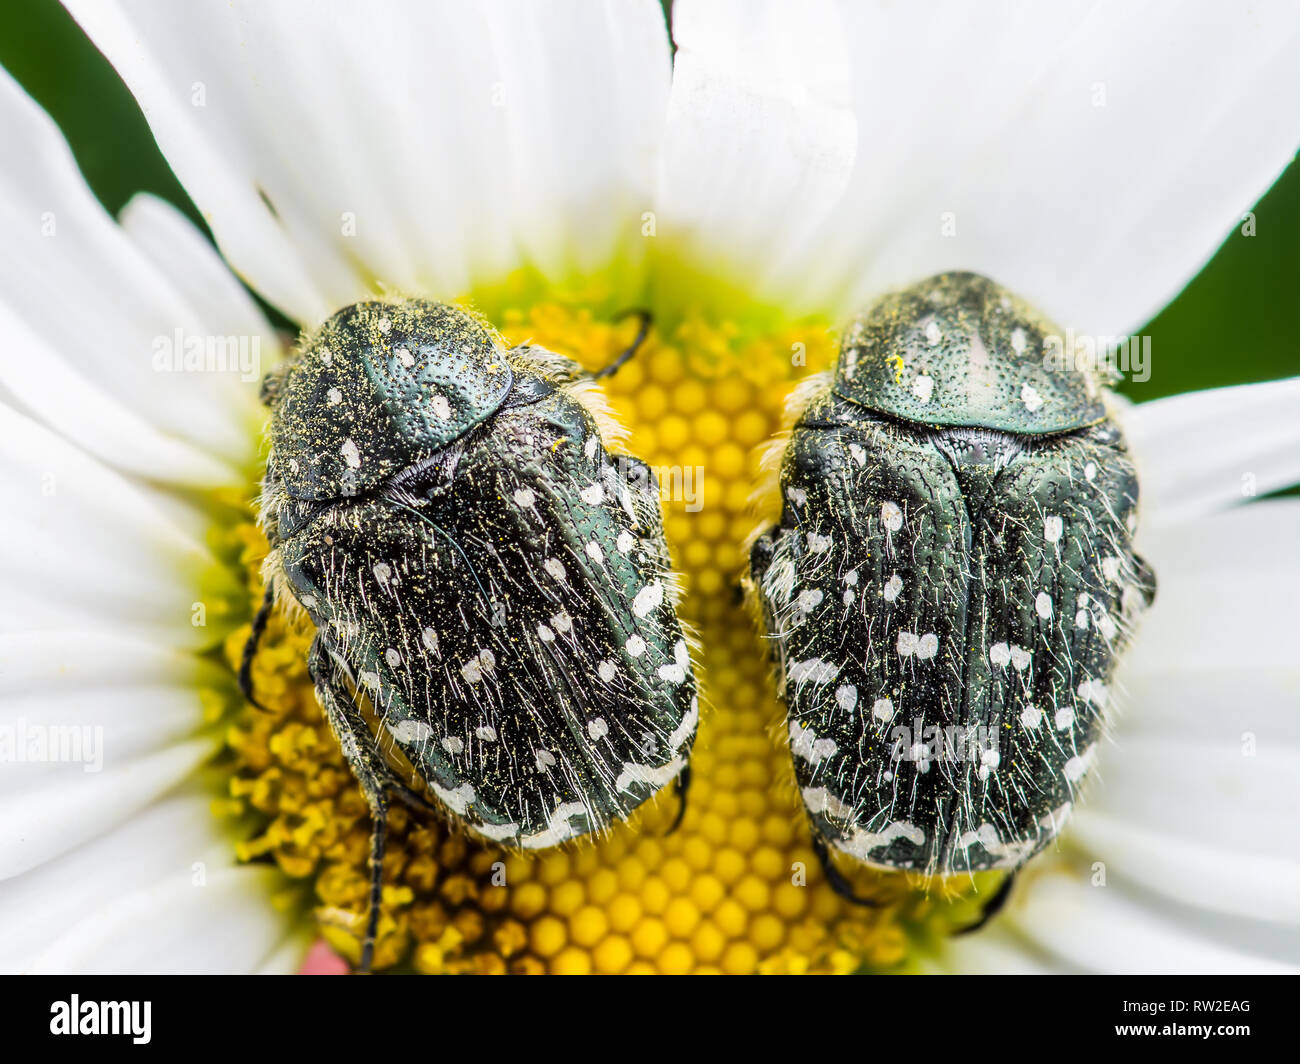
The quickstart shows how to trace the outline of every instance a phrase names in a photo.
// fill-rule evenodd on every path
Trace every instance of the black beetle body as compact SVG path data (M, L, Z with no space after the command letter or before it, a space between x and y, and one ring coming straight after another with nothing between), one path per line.
M1063 825L1098 749L1113 670L1137 616L1154 595L1154 577L1132 548L1138 493L1135 471L1108 410L1102 381L1042 355L1051 325L995 284L973 274L945 274L888 297L850 325L835 371L808 384L790 437L780 452L781 523L755 539L750 574L777 657L796 776L815 841L874 867L942 875L1018 867L1049 843Z
M343 309L301 342L298 356L267 382L272 448L264 483L262 520L271 546L265 573L278 598L289 596L306 610L317 629L309 666L320 700L370 803L375 822L371 916L362 963L373 945L384 818L390 794L420 805L422 792L468 832L509 847L540 849L607 828L683 774L698 722L698 702L687 640L676 614L677 584L669 564L656 485L642 462L606 451L608 427L593 378L573 361L537 347L503 348L494 333L460 309L421 300L365 302Z

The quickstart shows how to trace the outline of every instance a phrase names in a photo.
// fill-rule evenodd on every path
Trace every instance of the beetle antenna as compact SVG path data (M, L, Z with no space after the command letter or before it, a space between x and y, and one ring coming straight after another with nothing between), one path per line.
M262 603L252 621L249 637L245 644L238 673L238 686L244 697L257 709L268 712L267 708L260 703L253 695L251 669L261 638L265 631L274 605L274 584L268 582Z
M599 379L612 376L629 360L633 357L644 342L653 323L653 314L648 310L641 308L632 308L616 314L613 321L619 321L631 316L636 316L640 322L639 330L631 345L627 348L610 364L591 374L592 379Z

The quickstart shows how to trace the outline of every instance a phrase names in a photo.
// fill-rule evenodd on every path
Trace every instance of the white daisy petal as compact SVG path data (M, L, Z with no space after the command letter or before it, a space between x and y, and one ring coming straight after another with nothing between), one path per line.
M1300 69L1295 62L1300 10L1284 0L1242 8L1210 2L1187 3L1018 3L998 14L953 0L937 5L845 5L859 111L861 149L845 212L828 227L824 262L839 256L855 275L846 304L856 307L881 289L955 266L968 266L997 279L1077 333L1099 336L1129 333L1148 319L1194 275L1295 154L1297 134L1273 115L1300 107Z
M955 1L936 4L841 3L838 20L818 9L806 37L796 37L788 70L772 78L770 44L745 28L765 16L740 3L718 11L698 0L681 0L673 11L681 42L696 52L707 43L718 58L696 55L694 63L732 70L728 92L715 88L691 104L694 113L722 109L751 124L782 113L765 86L804 111L810 130L823 131L844 54L848 55L857 128L855 166L839 202L792 198L760 222L722 210L699 212L719 224L695 233L696 244L753 249L756 226L798 233L801 218L827 218L766 281L760 294L800 308L834 306L838 314L857 309L883 291L945 269L971 268L997 279L1080 334L1121 335L1135 329L1181 289L1291 159L1297 146L1294 130L1274 116L1300 108L1300 67L1294 62L1300 9L1283 1L1250 6L1110 3L1009 4L996 11ZM781 146L760 135L699 144L695 153L671 152L694 168L743 175L760 189ZM787 167L841 169L838 152L811 150L790 130L799 120L788 116L770 128L786 137ZM784 174L782 187L818 189L817 180ZM707 18L712 32L699 39L698 26ZM697 179L694 184L707 198L712 186Z
M246 295L203 238L171 208L142 206L128 212L133 231L125 231L107 215L85 184L58 129L6 74L0 71L0 134L10 148L0 169L0 197L8 207L0 216L0 234L7 252L0 259L0 330L6 337L6 357L0 361L0 389L80 445L119 468L158 481L203 488L245 483L242 470L256 455L256 381L279 352L274 336ZM177 368L172 351L203 350L201 369ZM257 351L262 358L245 373L233 352L241 346L245 352ZM233 371L208 367L234 365Z
M57 627L110 627L170 646L207 647L220 639L230 624L216 608L220 598L202 601L199 588L219 597L238 593L234 578L204 547L174 525L148 489L135 485L88 457L56 435L0 404L0 496L10 501L0 512L0 588L4 589L5 609L0 612L0 632Z
M301 322L312 323L369 291L372 279L403 289L457 297L477 282L497 282L519 267L533 264L549 275L609 262L617 247L633 253L641 242L669 78L669 48L660 7L653 2L549 5L400 3L387 6L382 18L352 3L179 5L148 1L136 3L69 3L74 15L135 93L167 158L208 220L224 255L264 296Z
M1077 812L1070 826L1071 844L1086 851L1091 858L1105 862L1112 875L1119 876L1147 891L1189 905L1263 921L1300 925L1300 861L1258 852L1238 852L1232 834L1203 840L1182 837L1132 823L1129 817L1108 816L1090 807ZM1258 805L1231 802L1234 824L1257 813ZM1272 840L1277 847L1286 840L1278 837Z
M658 207L666 240L687 243L691 261L755 283L781 273L784 258L805 249L813 230L844 193L855 158L858 124L852 109L849 63L839 13L833 3L687 3L674 5L673 28L676 51Z
M995 925L977 934L954 937L944 944L941 955L941 963L933 965L931 970L938 973L955 971L967 974L1029 975L1054 974L1059 970L1047 958L1033 950L1023 941L1012 935L1002 925Z
M284 918L266 900L283 880L270 866L213 867L202 886L195 885L189 871L111 900L72 925L33 960L28 971L34 974L78 972L88 974L156 973L160 974L241 973L254 969L284 940Z
M1144 522L1174 523L1251 499L1300 482L1300 377L1286 380L1200 391L1127 407L1122 416L1126 434L1139 466Z
M1052 954L1068 968L1106 973L1179 974L1207 973L1224 974L1296 971L1296 967L1199 933L1196 927L1167 911L1154 911L1115 887L1093 886L1083 878L1051 871L1036 876L1009 908L1007 922L1039 949Z
M253 969L253 974L262 975L283 975L298 974L303 968L309 951L315 939L309 927L298 927L291 930Z
M0 911L24 913L24 919L0 922L0 972L22 972L34 967L41 955L74 927L99 911L113 908L120 899L169 881L177 892L201 894L208 873L228 868L233 862L232 840L224 835L211 811L211 795L195 790L173 796L152 805L126 823L25 874L0 881ZM171 970L204 964L205 958L196 953L192 929L173 926L169 945L156 941L158 966ZM280 950L275 935L283 933L282 922L276 926L249 936L239 947L250 956L273 959ZM118 956L111 948L101 952L92 967L117 970ZM267 908L258 883L248 883L251 903ZM148 932L145 919L139 927L126 930L126 938ZM291 971L296 965L292 958L282 957L277 967Z
M1290 500L1269 500L1178 526L1163 526L1139 538L1138 548L1156 572L1158 587L1155 602L1139 623L1135 646L1123 662L1120 677L1172 670L1236 669L1300 665L1300 618L1294 609L1295 589L1300 582L1300 565L1292 552L1300 536L1300 503Z
M99 773L85 773L78 764L49 766L40 783L0 794L0 878L20 874L116 826L193 774L221 747L219 734L160 745L156 751L127 759L109 761ZM120 721L133 705L132 692L101 698L104 715ZM197 691L172 694L171 698L183 704L198 707ZM157 710L156 703L136 707L141 714ZM170 710L159 716L165 722ZM6 773L19 771L11 765Z

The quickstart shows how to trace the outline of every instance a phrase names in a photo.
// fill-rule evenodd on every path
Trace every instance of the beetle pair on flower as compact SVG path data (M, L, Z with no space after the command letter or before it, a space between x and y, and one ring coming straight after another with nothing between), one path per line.
M673 782L684 798L700 706L654 479L636 458L609 452L616 435L596 378L571 359L532 345L505 350L491 330L455 307L415 300L355 304L330 317L265 384L272 448L263 487L268 596L254 624L240 678L247 693L255 645L275 603L298 603L317 627L308 665L321 702L373 815L370 909L361 965L373 951L387 806L392 799L442 812L474 834L505 846L540 850L608 827ZM1154 591L1154 577L1133 551L1137 481L1097 375L1041 356L1052 325L986 278L952 272L887 297L847 327L835 371L811 378L792 395L789 434L773 442L782 516L752 542L749 580L777 661L796 775L817 852L833 887L852 896L827 847L874 867L945 875L1019 867L1058 833L1095 752L1116 657ZM973 750L925 741L925 733L955 726L983 737Z

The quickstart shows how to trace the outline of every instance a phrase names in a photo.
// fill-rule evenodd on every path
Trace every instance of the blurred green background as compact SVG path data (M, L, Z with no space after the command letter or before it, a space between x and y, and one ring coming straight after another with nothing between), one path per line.
M1293 166L1256 207L1256 236L1242 236L1239 222L1208 266L1142 332L1150 335L1154 371L1148 383L1125 383L1121 389L1138 401L1189 390L1300 374L1300 337L1296 336L1297 268L1300 263L1300 166ZM182 207L200 227L204 223L155 146L141 112L116 74L55 0L22 0L9 4L0 35L0 61L57 122L70 143L86 179L107 208L115 213L138 190L150 191Z

